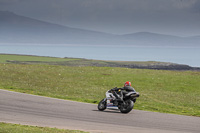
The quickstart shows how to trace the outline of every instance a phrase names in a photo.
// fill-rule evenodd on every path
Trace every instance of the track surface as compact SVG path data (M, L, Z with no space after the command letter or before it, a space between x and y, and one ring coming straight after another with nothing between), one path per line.
M0 89L0 122L4 122L22 124L42 126L62 128L65 129L75 129L92 132L123 133L139 132L140 133L178 133L189 132L200 133L200 118L198 117L183 116L179 115L167 114L151 112L144 111L134 110L127 114L123 114L116 110L106 110L102 112L97 110L97 105L63 100L32 95L22 93L12 92Z

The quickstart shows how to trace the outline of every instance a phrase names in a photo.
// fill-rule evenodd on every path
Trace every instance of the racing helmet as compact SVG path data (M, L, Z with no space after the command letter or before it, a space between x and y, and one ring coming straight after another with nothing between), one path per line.
M127 81L126 81L124 85L125 86L131 86L131 82Z

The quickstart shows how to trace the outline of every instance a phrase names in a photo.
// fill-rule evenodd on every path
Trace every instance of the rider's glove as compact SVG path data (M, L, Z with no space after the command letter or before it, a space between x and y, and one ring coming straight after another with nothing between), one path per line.
M112 91L116 91L117 89L117 87L116 87L112 89L110 90Z

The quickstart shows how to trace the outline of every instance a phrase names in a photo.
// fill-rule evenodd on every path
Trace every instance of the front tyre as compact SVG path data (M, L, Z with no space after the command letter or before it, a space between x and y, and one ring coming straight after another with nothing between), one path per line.
M103 99L99 102L98 106L98 110L102 111L106 109L107 103L105 99Z
M124 102L120 107L121 114L122 113L128 113L133 109L134 105L133 101L132 100L128 100Z

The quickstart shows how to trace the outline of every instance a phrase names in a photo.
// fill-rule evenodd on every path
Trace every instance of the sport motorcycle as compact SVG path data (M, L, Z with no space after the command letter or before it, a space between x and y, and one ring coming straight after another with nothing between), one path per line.
M121 113L128 113L133 109L134 105L135 101L136 103L136 97L137 99L140 95L139 93L134 91L129 91L131 92L126 92L122 93L123 97L122 100L119 101L115 99L116 98L111 95L110 96L103 99L99 102L98 106L98 110L103 111L106 109L110 109L114 107L115 108L119 109ZM120 89L119 91L121 91ZM108 93L107 91L106 93Z

